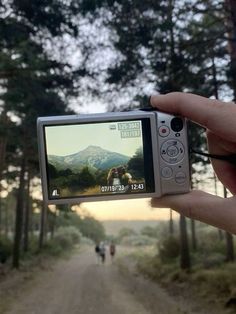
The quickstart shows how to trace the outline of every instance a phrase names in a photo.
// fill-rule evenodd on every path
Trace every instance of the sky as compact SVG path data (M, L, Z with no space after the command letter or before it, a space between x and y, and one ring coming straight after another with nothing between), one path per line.
M111 201L105 201L85 203L81 203L81 209L87 211L94 217L99 220L159 220L169 220L169 209L165 208L160 209L156 208L154 209L150 207L150 199L146 198L142 199L123 200ZM173 218L177 218L178 214L175 212L173 212ZM77 210L80 212L80 209Z
M113 123L109 122L105 123L100 123L77 125L71 125L51 126L45 128L46 135L47 151L48 155L67 156L73 154L85 149L90 145L99 146L104 149L122 154L130 157L133 156L137 149L142 146L142 138L141 121L132 121L129 125L127 120L126 122ZM138 136L131 137L123 137L127 133L122 133L123 131L117 129L123 127L130 127L133 125L137 126L135 130L139 130Z

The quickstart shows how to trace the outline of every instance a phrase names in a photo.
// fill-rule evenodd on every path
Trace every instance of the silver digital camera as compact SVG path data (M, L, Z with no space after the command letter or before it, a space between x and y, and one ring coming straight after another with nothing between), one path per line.
M44 201L48 204L60 204L77 203L87 201L112 200L146 197L160 197L166 194L186 193L190 190L189 169L189 163L186 122L184 118L156 111L147 111L138 110L126 112L76 115L70 116L42 117L37 120L40 164L43 194Z

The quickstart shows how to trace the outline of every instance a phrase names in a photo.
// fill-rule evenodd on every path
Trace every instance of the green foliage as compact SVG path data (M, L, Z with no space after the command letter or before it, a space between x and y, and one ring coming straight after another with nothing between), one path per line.
M175 259L179 256L180 252L180 245L179 240L172 236L167 236L166 238L161 241L163 242L158 243L159 254L161 261L165 262L170 260Z
M144 252L140 253L140 251L132 254L132 257L135 259L137 268L140 272L146 276L147 276L153 280L157 280L158 282L165 281L168 274L173 272L173 270L176 270L177 265L175 264L163 263L160 259L160 258L157 254L156 255L154 250L152 251Z
M79 185L83 187L84 188L94 186L96 182L94 177L89 170L89 168L88 167L84 167L80 173L79 176Z
M76 227L72 226L68 226L64 227L60 227L56 232L53 238L53 239L47 241L43 247L43 251L50 255L57 256L63 255L66 251L70 251L75 245L80 243L81 237L81 235L79 231Z
M81 233L83 236L88 238L96 242L98 242L105 239L105 231L104 227L101 222L100 222L91 216L88 215L82 218L76 213L72 212L63 212L65 213L59 215L59 217L57 217L56 224L58 227L69 226L73 226L77 228Z
M231 297L235 298L236 267L235 263L216 265L216 263L212 269L203 269L201 264L200 268L195 266L190 272L180 270L176 261L163 262L159 257L150 252L140 254L140 251L131 254L131 256L136 262L137 269L146 276L158 282L158 284L163 284L166 289L170 289L170 291L181 291L178 293L182 294L190 290L192 294L195 298L202 297L207 301L218 303L222 306Z
M91 239L95 242L98 242L105 239L105 231L104 227L101 222L98 221L94 218L90 216L86 216L81 220L80 229L80 230L83 235L83 236L87 237Z
M54 237L54 243L64 250L69 249L71 249L73 246L74 245L79 243L81 236L80 232L75 227L71 226L67 227L60 227L57 231Z
M73 245L73 242L71 237L66 234L60 233L58 234L56 234L54 238L54 243L59 246L62 250L65 250L72 249Z
M57 169L56 165L54 165L50 164L49 169L49 173L51 174L50 179L50 185L52 186L56 186L59 188L68 188L72 190L73 191L83 191L87 188L95 186L98 180L94 175L89 167L84 167L78 172L74 172L73 173L71 169L59 170ZM101 175L100 172L99 175Z
M122 240L119 242L123 245L132 246L136 247L139 246L145 246L154 245L156 244L156 240L147 236L143 235L132 235L128 236L122 237Z
M58 229L55 236L62 235L64 235L70 237L72 239L72 243L74 244L78 244L79 243L81 238L81 234L79 230L75 227L73 226L70 226L66 227L62 227L58 228Z
M144 164L143 154L143 150L141 146L135 153L134 155L129 161L127 165L127 169L135 179L142 179L145 177L143 164Z
M60 242L56 241L53 239L54 240L49 240L44 244L43 251L44 252L48 255L51 255L56 257L60 256L64 254L65 250L61 245ZM71 249L71 246L70 247Z
M0 263L4 263L3 264L11 257L12 253L12 243L8 238L1 236L0 239Z
M221 267L216 269L216 268L209 270L200 270L193 274L191 278L191 280L192 284L198 283L197 284L203 287L205 293L214 293L221 294L221 296L229 296L234 289L235 289L236 275L235 276L236 267L234 264L230 264L226 266L225 265Z
M123 227L125 228L120 229L118 236L118 238L120 241L125 237L136 235L136 232L132 229L127 227Z
M158 231L156 227L146 226L141 229L141 234L144 235L145 235L152 238L157 238L158 234Z
M93 246L94 245L94 241L93 241L90 239L86 237L83 237L82 235L80 242L81 245L86 245Z
M99 185L107 185L107 181L108 171L106 170L97 170L94 175L95 176L96 184Z

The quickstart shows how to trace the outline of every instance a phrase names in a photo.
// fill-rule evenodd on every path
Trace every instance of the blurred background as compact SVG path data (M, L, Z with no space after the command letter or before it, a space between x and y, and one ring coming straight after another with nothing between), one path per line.
M38 116L61 115L124 110L148 105L148 98L153 93L165 93L176 91L197 93L206 97L228 101L236 100L236 2L232 0L145 0L0 0L0 262L4 269L18 268L25 259L31 259L40 252L57 255L67 247L73 247L73 242L91 244L103 240L108 242L112 240L121 245L136 247L139 253L133 256L138 262L140 272L160 281L192 283L214 299L219 297L223 305L236 303L235 286L236 282L234 258L235 246L232 235L178 215L169 209L150 209L149 199L79 204L75 206L53 206L46 208L42 202L37 149L36 122ZM229 194L216 178L207 158L191 155L192 186L226 198ZM207 150L204 129L191 123L189 135L190 146L203 151ZM189 271L183 275L182 270Z

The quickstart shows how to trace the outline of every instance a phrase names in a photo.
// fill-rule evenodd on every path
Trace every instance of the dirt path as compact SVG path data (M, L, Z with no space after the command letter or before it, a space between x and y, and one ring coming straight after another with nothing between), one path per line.
M129 275L119 271L117 266L109 261L104 265L96 265L92 248L90 251L85 251L79 254L75 255L69 260L65 261L61 261L50 271L43 271L33 279L26 283L26 287L15 297L11 308L6 314L111 314L156 314L205 313L197 309L192 309L187 304L183 304L182 300L175 300L169 296L164 290L157 285L139 276Z

